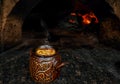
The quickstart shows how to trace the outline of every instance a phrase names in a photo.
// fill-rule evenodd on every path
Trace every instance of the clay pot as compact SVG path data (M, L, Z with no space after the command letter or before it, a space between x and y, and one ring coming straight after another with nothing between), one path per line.
M43 45L38 48L34 49L30 51L30 64L29 62L30 66L29 65L30 69L30 72L32 77L36 82L44 84L49 83L56 79L60 74L60 68L65 65L65 63L61 63L61 57L51 46L47 45Z

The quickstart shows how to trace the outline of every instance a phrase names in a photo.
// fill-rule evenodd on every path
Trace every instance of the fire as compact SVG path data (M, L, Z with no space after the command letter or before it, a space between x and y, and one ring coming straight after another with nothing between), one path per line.
M83 23L86 24L90 24L94 18L94 21L95 19L94 23L98 23L98 19L97 18L93 12L91 12L82 16L83 20Z
M99 21L98 20L94 13L92 12L83 15L79 13L77 15L76 13L72 13L70 14L71 16L79 16L79 17L82 17L83 20L82 21L84 25L88 25L92 23L92 20L94 23L98 23ZM75 20L70 19L69 21L70 23L75 23ZM94 20L94 21L93 20Z

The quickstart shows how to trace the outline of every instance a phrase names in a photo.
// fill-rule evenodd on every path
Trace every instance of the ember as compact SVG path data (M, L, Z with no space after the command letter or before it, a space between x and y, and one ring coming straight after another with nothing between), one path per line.
M94 23L98 23L99 22L97 18L93 12L92 12L85 14L81 14L79 13L77 14L73 12L73 13L70 14L71 16L75 16L82 17L82 22L84 25L88 25L92 23L93 22ZM71 19L68 21L71 23L75 23L75 20Z
M82 16L83 20L83 24L86 24L87 25L91 23L93 19L94 21L92 22L97 23L98 23L98 19L97 18L93 12L91 12Z

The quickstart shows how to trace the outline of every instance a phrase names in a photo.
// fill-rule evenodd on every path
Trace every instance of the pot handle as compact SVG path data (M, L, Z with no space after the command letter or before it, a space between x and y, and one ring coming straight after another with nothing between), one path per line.
M70 63L68 62L62 62L61 64L56 67L56 69L59 69L68 64Z

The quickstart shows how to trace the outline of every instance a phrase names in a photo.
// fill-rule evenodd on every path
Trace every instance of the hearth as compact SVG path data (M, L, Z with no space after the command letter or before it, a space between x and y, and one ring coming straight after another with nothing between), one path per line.
M63 62L68 62L69 64L62 68L61 71L60 77L51 84L82 84L86 83L97 84L120 84L120 52L116 49L120 49L120 4L119 0L2 0L2 5L0 5L1 10L0 11L1 24L0 25L0 64L1 68L0 77L1 78L0 83L5 84L15 84L19 82L21 84L31 84L36 83L30 78L29 63L30 49L35 50L34 55L37 57L42 57L43 62L39 62L44 66L44 62L50 61L56 63L54 59L53 60L49 59L46 60L46 56L55 56L59 54L61 57L62 64L57 67L49 66L55 69L60 67L64 64ZM50 67L45 65L44 69ZM39 73L43 77L43 73ZM45 75L48 76L48 75L45 71Z
M48 37L50 42L54 45L54 44L66 47L71 47L89 46L93 47L100 44L101 43L109 45L109 46L114 43L116 47L116 42L115 40L119 41L119 29L120 25L119 24L119 20L117 16L113 13L113 9L112 8L108 3L103 0L99 1L87 1L77 0L72 2L70 6L70 2L68 6L63 6L64 9L61 8L61 6L54 6L52 9L52 7L49 9L46 8L51 7L47 5L49 4L43 3L45 4L43 7L39 4L37 5L29 15L25 21L23 25L23 34L24 36L26 31L27 32L31 30L31 32L34 31L31 36L33 36L33 38L35 38L39 39L43 37L44 39L46 36L46 29L43 28L40 23L41 17L45 21L48 27L47 28L48 33L49 31L50 36ZM30 33L28 33L28 36L30 36ZM40 8L43 8L41 11ZM56 7L56 9L53 8ZM74 45L73 43L74 41ZM118 43L117 44L118 46ZM67 45L68 44L70 45Z
M43 0L34 1L20 0L13 8L9 15L8 16L7 21L5 25L5 28L3 28L1 38L1 46L2 50L10 48L15 44L22 42L26 40L31 40L29 39L35 40L35 39L39 40L38 45L44 38L48 38L50 43L53 45L58 45L62 47L74 47L89 46L94 47L100 45L98 44L103 44L118 48L120 40L120 22L118 14L115 13L115 11L114 7L110 5L111 1L99 0L93 1L95 0L86 1L88 0L62 0L58 1L54 0L50 1L41 1ZM43 27L40 22L42 20L46 23ZM49 36L46 35L46 32L48 32ZM10 30L14 30L10 32L8 32ZM25 7L27 8L22 8Z

